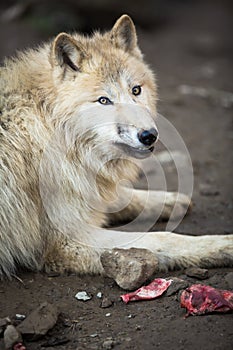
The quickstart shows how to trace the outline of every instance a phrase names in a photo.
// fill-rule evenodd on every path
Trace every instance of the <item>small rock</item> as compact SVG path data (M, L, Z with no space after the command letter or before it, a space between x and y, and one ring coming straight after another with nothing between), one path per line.
M111 338L107 338L103 343L102 347L104 348L102 349L106 349L109 350L113 348L115 343L113 339Z
M203 269L195 267L191 267L187 269L186 268L185 272L187 276L196 278L200 280L203 280L208 278L209 276L209 271L207 269Z
M45 335L48 331L50 329L56 324L58 316L58 312L56 307L53 305L46 302L43 303L27 317L21 324L17 326L17 329L25 336L30 340L36 340L40 338Z
M102 297L102 292L98 292L96 296L97 296L97 298L101 299Z
M23 342L22 341L22 336L20 332L12 325L7 325L7 326L4 333L4 342L6 350L11 349L15 344Z
M76 299L86 301L91 299L92 297L88 295L86 291L81 291L79 292L75 295L75 297Z
M139 287L148 279L151 277L156 270L158 266L158 260L154 254L150 251L146 249L139 249L135 248L125 249L116 249L118 248L108 251L104 251L101 256L101 262L107 276L113 278L120 287L124 289L131 290L137 289Z
M179 291L184 289L188 287L189 286L189 282L179 278L175 277L169 277L170 280L171 278L173 282L171 284L168 288L166 294L166 296L170 296L173 295Z
M24 315L20 314L16 314L15 317L15 319L21 321L25 319L27 317Z
M5 329L7 325L10 325L11 323L11 321L9 317L4 318L0 319L0 337L1 335Z
M110 299L106 297L104 297L101 303L100 307L103 308L107 308L113 305L113 301Z
M5 317L5 318L0 319L0 327L5 327L10 324L11 324L11 321L9 317Z
M89 336L93 338L94 338L98 336L98 334L96 333L94 333Z
M233 272L230 272L226 274L224 278L226 281L228 285L230 290L233 290Z
M104 316L109 317L111 316L111 313L105 313L107 314Z

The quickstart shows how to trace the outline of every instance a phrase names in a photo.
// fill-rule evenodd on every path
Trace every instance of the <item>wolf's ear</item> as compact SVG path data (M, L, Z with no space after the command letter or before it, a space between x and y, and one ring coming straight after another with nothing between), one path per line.
M131 18L127 15L122 15L116 22L111 31L111 38L117 47L122 48L126 51L130 52L134 51L137 47L137 39L136 30L133 22Z
M68 67L74 71L79 71L80 69L81 63L85 55L84 49L82 48L80 43L79 43L71 36L65 33L60 33L55 39L52 46L52 59L53 63L57 64L61 67Z

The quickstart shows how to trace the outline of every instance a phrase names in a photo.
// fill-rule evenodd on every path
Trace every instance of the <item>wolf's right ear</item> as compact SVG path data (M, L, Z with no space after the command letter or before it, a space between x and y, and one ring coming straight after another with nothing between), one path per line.
M71 36L65 33L60 33L55 39L52 45L52 64L54 65L58 65L63 68L69 67L71 70L75 71L79 71L80 69L81 63L85 55L84 49L82 48L80 43L79 43Z

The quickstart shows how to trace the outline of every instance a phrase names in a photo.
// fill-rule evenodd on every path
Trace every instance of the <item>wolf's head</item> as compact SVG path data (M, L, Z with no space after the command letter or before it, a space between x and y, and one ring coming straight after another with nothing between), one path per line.
M153 74L144 61L137 43L137 37L134 24L129 16L123 15L117 21L110 32L104 34L96 33L91 37L84 37L76 34L70 35L62 33L57 36L52 44L51 59L53 70L53 79L56 90L56 101L53 116L56 121L65 128L70 140L76 144L78 148L95 149L97 154L107 160L125 157L145 158L152 153L158 134L154 119L156 112L156 87Z

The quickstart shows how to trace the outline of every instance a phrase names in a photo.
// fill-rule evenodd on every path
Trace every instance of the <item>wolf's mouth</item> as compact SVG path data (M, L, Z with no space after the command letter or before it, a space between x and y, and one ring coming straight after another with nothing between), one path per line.
M153 146L149 148L138 148L130 146L124 143L115 143L115 145L119 148L124 151L124 153L131 157L138 158L138 159L142 159L150 156L154 149L154 146Z

